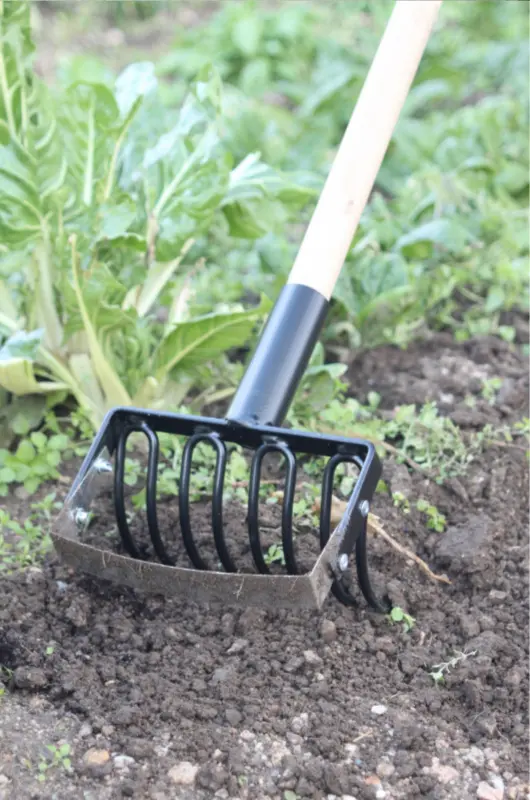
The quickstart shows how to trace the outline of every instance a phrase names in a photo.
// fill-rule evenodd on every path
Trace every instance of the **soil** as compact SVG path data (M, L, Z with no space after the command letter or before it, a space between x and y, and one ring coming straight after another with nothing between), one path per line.
M370 542L373 569L385 581L392 601L417 619L410 631L369 610L361 596L357 606L344 607L331 595L321 613L265 612L259 609L213 609L120 590L71 572L52 554L43 566L4 578L0 585L0 655L6 691L0 698L0 799L46 798L96 800L132 797L142 800L233 798L293 800L297 798L455 799L528 798L528 459L521 447L493 445L456 481L444 488L390 459L385 462L385 479L391 491L433 502L448 520L444 533L429 531L425 517L415 510L405 515L385 493L377 493L374 508L388 533L450 579L450 585L434 581L377 537ZM464 430L515 422L528 415L528 369L517 348L487 337L458 344L442 334L404 351L386 346L356 359L349 374L353 394L363 401L369 391L379 391L384 409L433 399ZM481 397L482 379L499 376L504 380L492 404ZM71 767L55 761L48 745L70 744ZM456 655L458 660L438 685L429 673ZM8 499L9 512L23 516L23 500ZM225 511L228 527L235 532L242 521ZM50 765L38 781L39 762Z

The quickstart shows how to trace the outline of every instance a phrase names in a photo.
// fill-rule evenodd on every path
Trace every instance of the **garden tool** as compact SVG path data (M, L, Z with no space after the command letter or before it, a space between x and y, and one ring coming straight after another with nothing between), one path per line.
M345 605L355 602L350 586L354 550L359 585L369 605L380 612L389 611L388 599L376 596L370 581L367 562L367 519L382 467L372 442L289 429L282 425L319 337L336 282L441 5L441 0L397 0L361 91L287 281L275 303L225 417L220 419L127 407L114 408L107 414L74 480L51 536L63 561L91 575L142 591L200 602L276 608L321 608L330 591ZM228 445L240 445L250 458L247 517L248 539L256 571L241 572L226 543L223 522L223 492ZM293 512L297 467L305 456L325 458L320 505L319 554L311 571L302 572L296 557L293 533ZM167 548L159 526L157 511L157 476L160 433L189 437L182 453L178 491L179 524L190 566L177 566ZM262 459L272 451L281 455L286 465L281 525L285 571L272 575L260 541L259 500ZM190 483L194 449L203 442L216 450L211 510L212 533L221 569L209 568L193 534L190 511ZM145 519L156 558L148 560L131 533L124 500L124 475L127 438L134 432L145 435L148 447L145 494ZM83 540L87 517L101 491L112 490L117 526L125 553L99 549ZM359 471L341 521L331 532L333 481L338 465L350 463Z

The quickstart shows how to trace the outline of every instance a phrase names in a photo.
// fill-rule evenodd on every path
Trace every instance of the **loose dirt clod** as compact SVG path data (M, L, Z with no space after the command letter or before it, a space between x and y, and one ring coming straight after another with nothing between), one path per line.
M198 766L187 761L183 761L171 768L167 774L171 781L175 784L188 786L194 783L199 768Z

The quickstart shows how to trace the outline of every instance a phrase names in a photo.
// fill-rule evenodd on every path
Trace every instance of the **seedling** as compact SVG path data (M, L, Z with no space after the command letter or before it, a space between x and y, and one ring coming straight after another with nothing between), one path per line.
M502 378L498 377L489 378L483 379L482 386L481 395L492 407L495 403L497 394L503 383Z
M472 651L468 653L464 652L455 651L455 656L447 661L433 666L429 674L435 683L439 685L445 683L445 674L449 672L450 669L454 669L459 663L464 661L468 658L476 655L476 651Z
M410 504L407 498L400 492L393 492L392 495L393 505L401 510L405 514L410 514Z
M274 563L278 563L285 566L285 560L282 546L274 544L270 546L267 552L264 557L265 562L268 566Z
M425 499L421 498L417 501L416 506L417 510L425 514L427 518L427 527L431 530L442 533L445 529L446 523L446 517L440 513L436 506L430 504Z
M49 533L51 524L52 510L58 506L53 492L42 500L31 505L31 513L22 524L11 518L7 512L0 508L0 573L9 572L41 562L43 558L50 550L52 546Z
M69 743L64 743L59 746L53 745L46 745L46 748L50 755L46 757L41 757L38 766L38 771L37 780L44 783L48 771L53 768L62 768L68 773L72 772L71 761L69 757L71 749Z
M397 606L392 608L391 612L387 616L388 621L389 619L390 624L398 623L402 623L404 632L406 633L411 630L414 625L416 621L414 617L408 614L399 607Z

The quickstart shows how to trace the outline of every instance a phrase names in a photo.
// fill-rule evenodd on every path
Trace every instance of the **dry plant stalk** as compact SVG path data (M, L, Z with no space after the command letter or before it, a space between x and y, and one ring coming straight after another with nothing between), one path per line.
M384 530L378 517L371 513L368 515L368 532L373 535L378 535L386 541L391 547L402 555L416 563L421 570L432 580L450 585L452 583L446 575L439 575L433 572L425 562L408 548L402 545ZM346 509L347 502L333 496L331 512L331 521L332 525L336 525L341 521ZM315 504L315 510L320 511L320 503L318 499Z

